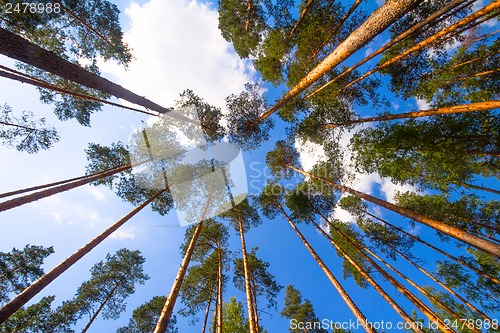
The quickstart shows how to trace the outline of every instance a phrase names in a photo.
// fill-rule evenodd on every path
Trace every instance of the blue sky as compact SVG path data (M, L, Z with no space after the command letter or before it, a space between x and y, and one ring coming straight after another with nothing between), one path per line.
M228 43L223 40L217 27L217 14L214 4L209 2L152 0L132 3L125 0L115 2L122 12L121 20L126 40L133 49L135 59L127 72L113 63L101 63L102 75L164 106L172 106L179 93L188 88L210 103L223 108L225 96L242 91L245 82L259 80L250 63L239 59ZM38 93L33 87L0 79L1 103L8 103L15 111L32 110L36 115L44 117L60 131L61 141L50 150L31 155L0 147L0 171L3 176L0 186L2 192L82 175L87 162L84 151L90 141L107 145L120 140L126 143L131 132L140 126L146 116L106 106L91 118L92 127L83 127L72 121L60 123L52 113L51 106L38 104ZM123 202L107 189L87 186L0 214L0 251L9 251L14 247L21 248L28 244L54 246L56 252L46 260L45 271L49 270L107 227L133 209L132 205ZM35 298L35 302L45 295L56 294L56 304L72 297L80 283L89 277L89 268L108 253L123 247L140 250L146 259L145 270L151 279L128 299L127 311L116 321L97 320L92 328L91 332L111 332L127 323L133 309L156 295L167 295L181 261L179 246L183 239L185 229L178 227L175 215L162 217L146 208L124 226L112 237L106 240L71 268ZM318 317L342 322L354 318L333 287L284 219L266 220L261 226L248 232L247 247L259 246L259 257L271 263L270 270L280 285L294 284L314 304ZM341 263L329 243L310 226L298 225L305 236L342 283L370 321L400 321L395 313L372 288L360 290L351 279L342 280ZM375 175L360 175L352 187L391 201L394 191L401 188ZM264 145L260 151L244 154L249 182L257 175L256 168L263 171L265 154L283 134L284 123L277 121L272 140ZM272 316L261 314L262 324L269 332L287 332L288 320L279 317L283 304L284 291L278 300L278 311L270 310ZM396 295L393 287L378 279L383 287L409 312L414 308L401 296ZM224 298L227 302L232 295L244 303L244 294L238 291L229 283ZM393 99L395 109L406 110L417 106L417 102ZM198 331L197 327L189 327L187 319L178 316L180 332ZM382 216L406 228L409 224L393 214L383 211ZM425 281L411 268L398 261L397 267L404 267L404 272L418 281ZM433 260L438 256L416 245L415 251L430 255L426 268L433 268ZM301 156L305 169L318 157L304 151ZM280 90L268 87L267 97L271 104L279 95ZM239 255L239 239L232 231L231 248ZM387 39L382 35L367 47L375 49ZM0 64L13 67L13 62L0 56ZM335 216L347 219L348 215L338 210ZM376 5L371 1L365 8L372 10ZM425 232L423 225L413 232ZM426 236L433 238L432 233L426 232ZM357 56L364 56L365 48ZM262 176L257 183L264 184Z

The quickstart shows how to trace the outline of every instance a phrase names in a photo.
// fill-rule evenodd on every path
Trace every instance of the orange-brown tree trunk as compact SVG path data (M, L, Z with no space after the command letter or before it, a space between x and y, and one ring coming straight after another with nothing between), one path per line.
M373 117L370 117L338 123L326 124L321 126L322 129L327 129L342 126L370 122L375 122L399 119L405 119L423 117L438 115L451 114L489 110L497 108L500 108L500 100L491 100L493 101L480 102L460 105L435 109L410 112Z
M312 5L314 1L315 0L308 0L303 9L300 15L292 29L288 37L288 41L291 40L295 33L298 27L304 18L308 11Z
M304 175L321 181L343 192L351 194L359 198L373 203L416 221L424 224L432 228L456 239L500 258L500 245L470 234L463 230L452 226L437 220L435 220L408 209L395 205L386 201L358 191L343 185L335 183L302 170L289 165L285 166Z
M18 310L42 290L75 263L88 253L130 219L150 203L161 195L165 191L161 191L156 194L136 208L117 222L111 226L98 236L85 245L47 273L45 274L10 301L0 309L0 325L15 312Z
M366 332L375 333L375 331L372 327L368 322L366 318L339 282L325 264L319 256L313 249L285 211L278 202L277 205L283 215L287 220L292 228L296 233L304 245L328 278L340 295L346 304L355 316L362 325Z
M119 281L108 294L103 302L102 302L97 310L92 316L90 320L84 328L83 328L81 333L86 333L106 304L113 295L117 288L121 285L122 281Z

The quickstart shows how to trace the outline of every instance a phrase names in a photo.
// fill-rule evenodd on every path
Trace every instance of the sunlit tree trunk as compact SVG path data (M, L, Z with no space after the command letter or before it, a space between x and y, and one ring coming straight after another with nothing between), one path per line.
M354 84L360 81L374 73L404 58L412 53L416 52L421 50L449 34L486 15L499 8L500 8L500 2L498 0L486 6L482 9L470 15L456 23L442 30L405 51L371 70L361 76L357 79L351 82L342 89L345 90Z
M429 218L413 211L393 204L386 201L358 191L343 185L335 183L300 169L294 167L290 165L285 166L304 175L321 181L343 192L351 194L359 198L373 203L416 221L424 224L432 228L456 239L500 258L500 245L486 240L470 234L461 229L449 225L440 221Z
M0 53L8 57L36 67L71 81L102 92L107 93L130 102L161 113L167 113L169 110L112 82L86 70L58 56L54 53L46 50L7 30L0 28Z
M348 37L331 53L292 88L269 109L256 120L253 125L257 125L279 109L288 102L330 71L365 45L389 26L403 16L416 5L420 2L417 0L388 0L382 6L372 13L369 18Z
M217 285L218 283L217 290L218 303L217 312L218 312L217 319L217 333L223 333L223 271L222 250L220 240L217 240L218 252L218 262Z
M399 119L407 119L439 115L472 112L495 109L500 107L500 101L496 100L481 102L460 105L435 109L410 112L373 117L370 117L338 123L326 124L321 126L322 129L327 129L341 126L371 122L375 122Z
M346 304L352 312L362 325L366 332L375 333L375 330L369 325L366 318L353 301L349 295L335 277L315 251L314 251L310 245L298 229L285 211L279 203L277 203L278 208L279 208L283 215L287 220L292 228L296 233L304 245L316 261L318 265L323 271L340 295Z
M191 239L182 262L172 286L154 330L154 333L165 333L171 318L176 301L185 275L187 270L199 236L203 226L203 220L209 205L209 201L208 199L200 219Z
M92 316L90 320L84 328L83 328L81 333L86 333L90 327L111 297L112 297L117 288L121 285L122 281L119 281L108 294L103 302L102 302L97 310Z
M316 90L304 98L307 99L318 93L337 80L346 75L383 52L387 50L418 30L439 17L463 3L467 1L470 2L470 0L455 0L450 3L418 23L388 43L384 45L377 50L343 72Z
M258 333L258 328L256 327L254 309L253 298L252 300L250 281L248 263L248 259L247 255L245 239L244 234L243 223L240 215L238 215L239 228L241 244L243 261L245 280L245 286L247 305L248 313L249 329L250 333Z
M17 198L5 201L0 204L0 212L8 210L35 201L66 191L82 186L118 173L131 169L133 165L127 165L118 168L112 169L96 174L83 177L82 179L56 186L49 189L37 192Z
M247 7L247 16L245 24L245 32L248 32L250 25L251 17L251 13L253 6L253 0L248 0Z
M0 309L0 325L15 312L23 306L48 285L64 272L108 237L119 228L150 203L161 195L165 191L160 191L149 199L133 210L98 236L85 245L47 273L45 274Z

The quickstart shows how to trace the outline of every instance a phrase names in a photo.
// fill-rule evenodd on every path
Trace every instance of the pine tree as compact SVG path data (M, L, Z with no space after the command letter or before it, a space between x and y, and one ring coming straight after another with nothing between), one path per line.
M134 310L131 318L128 325L124 327L119 328L116 333L149 333L153 331L154 327L162 309L166 298L162 296L154 296L150 301L146 302ZM175 328L176 320L175 314L171 320L167 329L166 333L177 333L179 329Z
M291 320L302 323L307 327L312 327L312 329L307 329L307 333L324 333L328 331L322 328L314 328L314 323L320 323L320 321L316 315L313 307L310 301L306 299L303 302L301 292L292 285L287 285L286 291L284 307L280 314L285 317ZM300 333L300 329L295 329L289 328L289 332L294 333Z

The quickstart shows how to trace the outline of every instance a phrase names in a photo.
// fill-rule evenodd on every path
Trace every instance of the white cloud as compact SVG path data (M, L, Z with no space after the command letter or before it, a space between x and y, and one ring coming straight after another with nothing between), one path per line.
M133 227L123 228L119 229L113 233L110 237L110 238L114 239L123 240L130 239L134 239L137 237L137 233L138 229L136 226L131 226Z
M296 139L295 146L300 155L299 158L303 170L307 171L311 170L314 165L326 158L323 147L321 145L308 141L304 142L300 139Z
M246 82L252 81L253 69L248 61L241 60L234 52L231 45L223 39L218 28L218 15L216 10L195 0L168 1L160 0L152 0L142 6L132 2L125 12L131 21L129 29L125 30L124 39L133 49L133 54L136 59L131 63L128 72L110 63L99 64L101 69L116 76L121 85L164 106L173 106L173 101L179 98L179 93L189 88L209 103L224 108L226 96L241 92Z
M92 194L97 201L102 202L106 201L106 197L105 193L102 188L98 188L93 186L91 187L86 187L86 190L91 194Z
M418 192L416 188L416 187L409 185L401 185L395 184L392 182L387 178L383 178L380 183L381 185L380 189L381 191L385 196L385 200L392 203L395 203L394 198L394 196L398 191L403 193L408 191L413 192Z
M426 110L430 109L430 104L426 101L421 99L415 98L416 99L416 103L418 107L419 110Z

